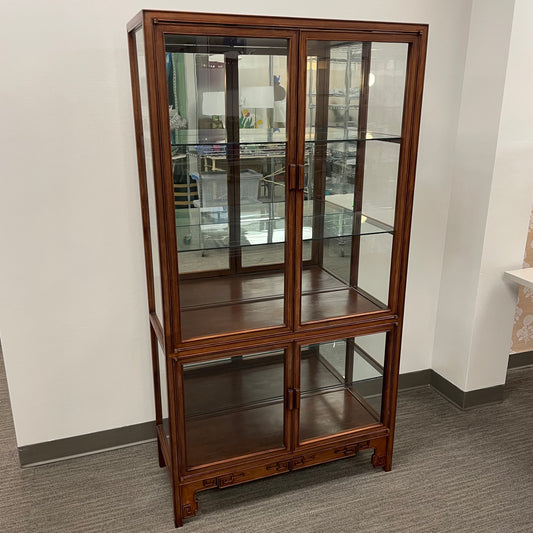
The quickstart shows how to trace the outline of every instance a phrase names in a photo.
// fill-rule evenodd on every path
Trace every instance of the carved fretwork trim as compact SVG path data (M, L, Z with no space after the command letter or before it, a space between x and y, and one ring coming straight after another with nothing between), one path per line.
M301 456L294 458L291 462L291 469L297 468L305 465L306 463L307 462L312 461L315 457L315 455L311 455L307 456Z
M217 487L219 488L223 488L233 484L239 481L238 477L239 478L246 476L243 472L239 473L233 473L218 477L214 478L210 478L203 480L203 486L205 489Z
M290 461L281 461L279 462L270 464L266 466L266 470L270 470L274 469L279 472L289 471L291 469L290 466Z
M236 474L232 473L231 474L224 476L218 477L217 480L217 484L220 489L238 482L238 478L244 477L245 475L244 473L240 473Z
M196 512L190 504L189 504L182 506L183 517L186 518L194 516L196 513Z
M314 455L308 456L300 456L293 458L289 460L282 461L265 466L267 470L275 469L276 471L281 472L290 471L294 469L305 465L305 463L310 461L314 459Z
M367 449L371 446L369 441L365 441L363 442L352 445L348 445L334 450L334 454L342 454L345 456L349 456L356 455L361 450Z

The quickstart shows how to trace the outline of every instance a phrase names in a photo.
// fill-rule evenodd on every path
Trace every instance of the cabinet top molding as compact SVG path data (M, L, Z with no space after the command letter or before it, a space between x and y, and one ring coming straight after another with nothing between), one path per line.
M428 24L417 23L360 21L350 20L286 17L216 13L206 13L175 11L141 10L128 24L126 28L130 31L144 24L181 24L200 23L222 25L236 25L252 27L263 27L308 30L347 30L375 34L389 34L422 35L427 34Z

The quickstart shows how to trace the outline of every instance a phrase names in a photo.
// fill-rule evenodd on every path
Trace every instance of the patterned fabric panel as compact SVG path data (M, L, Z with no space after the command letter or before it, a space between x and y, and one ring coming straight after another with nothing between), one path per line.
M518 300L515 314L515 320L512 339L511 353L515 353L533 351L533 289L520 286ZM529 226L529 230L524 259L524 268L533 267L533 212L532 210Z

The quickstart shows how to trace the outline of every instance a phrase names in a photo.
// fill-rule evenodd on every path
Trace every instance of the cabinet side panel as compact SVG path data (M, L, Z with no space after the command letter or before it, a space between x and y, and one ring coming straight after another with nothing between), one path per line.
M141 198L143 210L147 216L143 217L145 240L145 246L147 257L147 267L149 294L149 311L156 314L159 324L163 315L161 280L160 257L158 239L158 229L156 213L154 178L150 121L148 102L148 92L143 29L140 28L134 32L134 57L137 67L136 72L137 80L132 80L137 83L138 94L133 96L137 99L136 105L137 111L136 122L138 149L139 174L141 182Z

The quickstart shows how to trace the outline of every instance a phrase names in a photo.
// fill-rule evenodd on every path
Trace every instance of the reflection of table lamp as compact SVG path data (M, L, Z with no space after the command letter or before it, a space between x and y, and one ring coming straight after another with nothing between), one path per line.
M257 108L274 108L274 86L260 86L258 87L242 87L240 90L240 105L244 107Z
M210 115L212 118L212 122L211 127L217 129L223 128L223 123L219 117L225 115L225 94L223 90L218 92L207 92L203 93L202 104L202 115Z
M242 87L240 90L240 104L242 108L241 121L241 127L258 127L263 125L266 121L266 112L265 115L265 121L257 117L257 109L267 110L274 107L274 86L258 86L256 87ZM254 109L254 117L252 121L249 111L250 109Z

